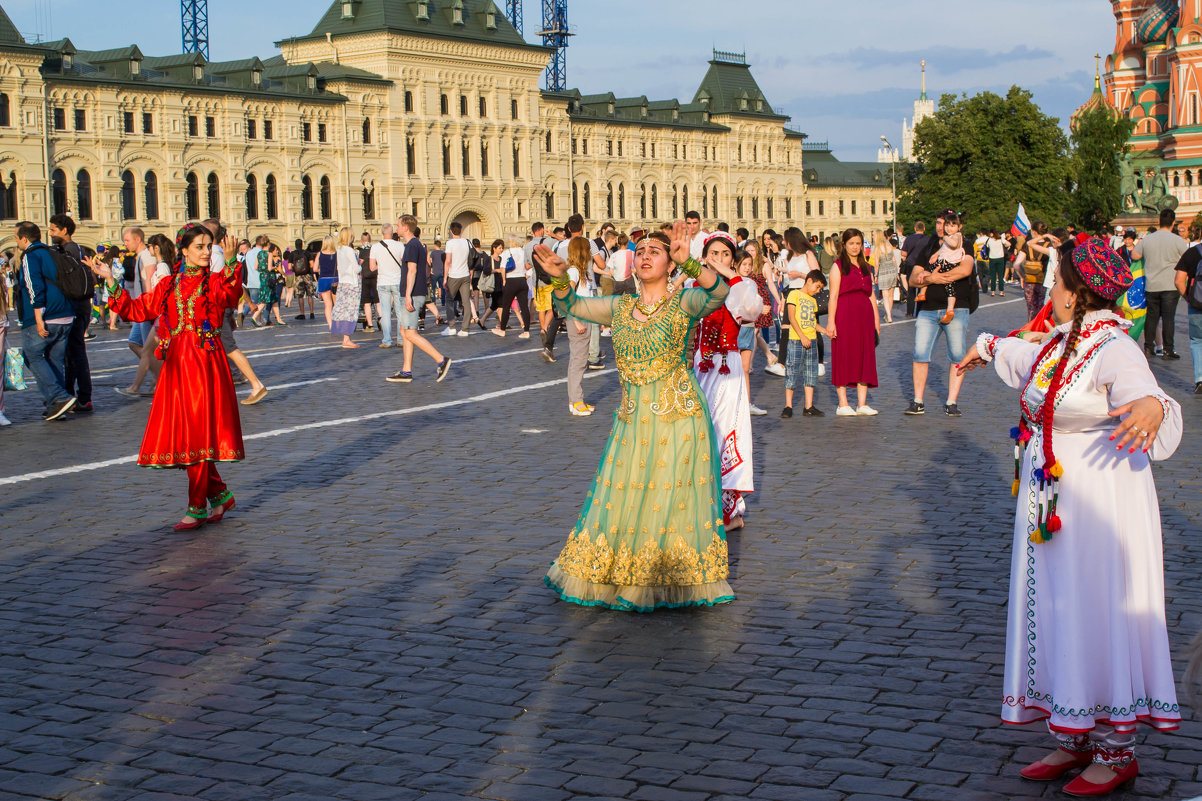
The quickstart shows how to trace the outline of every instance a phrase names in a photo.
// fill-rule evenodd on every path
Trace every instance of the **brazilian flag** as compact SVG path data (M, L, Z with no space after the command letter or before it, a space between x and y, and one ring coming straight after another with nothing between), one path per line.
M1130 266L1134 280L1127 292L1119 301L1120 313L1134 324L1127 331L1137 341L1141 338L1145 323L1146 315L1146 299L1145 280L1143 260L1132 261Z

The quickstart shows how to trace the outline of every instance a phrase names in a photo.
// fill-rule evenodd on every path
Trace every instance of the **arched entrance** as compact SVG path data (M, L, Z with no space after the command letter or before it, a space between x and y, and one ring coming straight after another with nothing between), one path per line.
M467 240L478 239L483 240L484 236L483 224L479 215L472 211L463 211L454 218L453 222L458 222L462 227L462 236Z

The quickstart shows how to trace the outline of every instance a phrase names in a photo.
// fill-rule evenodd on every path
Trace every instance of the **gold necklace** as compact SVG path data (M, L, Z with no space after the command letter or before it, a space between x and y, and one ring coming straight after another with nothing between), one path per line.
M644 305L641 300L641 294L635 301L636 309L642 313L645 317L650 317L656 313L674 294L676 287L674 283L670 283L667 292L657 301L648 306Z

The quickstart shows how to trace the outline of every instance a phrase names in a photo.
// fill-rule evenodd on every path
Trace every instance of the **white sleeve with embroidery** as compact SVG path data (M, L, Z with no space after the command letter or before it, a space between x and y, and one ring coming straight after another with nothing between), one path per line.
M725 304L737 323L741 324L754 320L759 317L764 305L759 295L755 283L749 280L743 280L731 285Z
M1178 402L1166 394L1159 386L1138 343L1125 333L1103 348L1098 357L1098 365L1095 375L1095 389L1108 391L1108 405L1112 411L1142 398L1152 396L1160 402L1164 417L1148 455L1152 461L1165 460L1174 453L1180 443L1183 433L1182 411Z
M1023 387L1029 379L1042 348L1040 344L1028 342L1016 337L998 337L983 332L979 337L977 343L977 351L987 362L992 361L998 375L1008 386L1018 389Z

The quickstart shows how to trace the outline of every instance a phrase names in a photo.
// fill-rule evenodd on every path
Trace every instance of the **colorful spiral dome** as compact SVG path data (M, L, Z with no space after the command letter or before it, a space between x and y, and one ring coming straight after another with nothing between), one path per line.
M1177 23L1180 13L1180 5L1178 0L1156 0L1152 6L1140 17L1136 25L1136 33L1139 40L1146 44L1157 44L1163 42L1168 33Z

